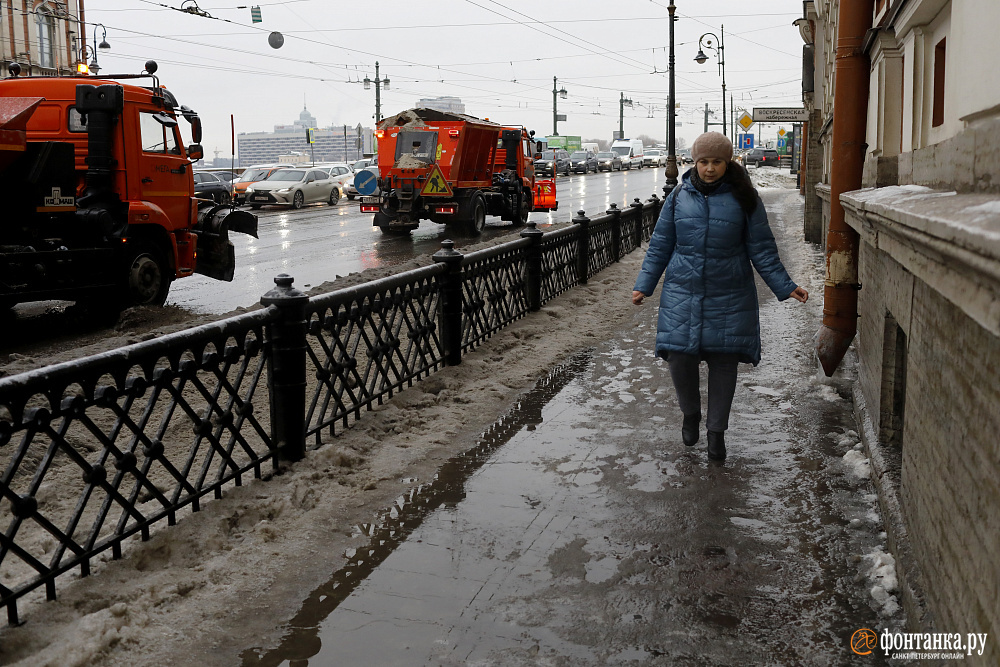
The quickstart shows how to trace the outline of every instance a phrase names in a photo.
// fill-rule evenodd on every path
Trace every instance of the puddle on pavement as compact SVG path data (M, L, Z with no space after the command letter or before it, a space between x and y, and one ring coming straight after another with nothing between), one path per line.
M287 625L287 631L278 647L268 651L256 647L245 650L240 656L244 667L304 666L322 650L321 624L429 515L439 508L453 506L464 498L466 481L501 447L524 428L531 430L542 422L542 409L591 363L592 352L588 350L578 354L554 370L520 398L517 405L485 431L473 448L447 461L440 469L432 482L417 485L398 498L393 506L382 511L376 521L355 526L356 531L371 538L367 546L347 551L348 564L333 574L325 584L314 590L304 602L300 611ZM598 578L608 576L597 566L593 575ZM402 483L415 483L417 478L403 478Z

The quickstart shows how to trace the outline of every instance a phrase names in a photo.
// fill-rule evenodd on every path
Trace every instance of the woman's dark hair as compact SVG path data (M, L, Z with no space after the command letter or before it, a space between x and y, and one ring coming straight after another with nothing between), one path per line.
M743 166L734 161L730 161L727 166L727 174L735 198L748 216L752 214L756 209L758 202L758 193L754 187L747 171Z

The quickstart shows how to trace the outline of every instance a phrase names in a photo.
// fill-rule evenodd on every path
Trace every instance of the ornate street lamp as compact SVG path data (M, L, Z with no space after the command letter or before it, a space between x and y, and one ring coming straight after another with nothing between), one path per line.
M703 64L710 58L705 54L703 49L708 49L715 52L718 62L719 70L722 77L722 121L723 135L727 134L726 125L726 90L724 52L724 26L722 26L721 34L723 36L722 40L713 33L709 32L702 35L699 39L699 50L694 60L700 64ZM714 39L718 46L713 45L712 39ZM706 37L711 38L706 40Z
M676 108L675 95L675 80L674 73L675 69L674 40L675 5L672 0L668 6L669 18L669 64L668 135L667 139L668 149L667 165L665 170L666 180L663 189L666 197L677 186L679 172L677 166L675 144L675 112Z

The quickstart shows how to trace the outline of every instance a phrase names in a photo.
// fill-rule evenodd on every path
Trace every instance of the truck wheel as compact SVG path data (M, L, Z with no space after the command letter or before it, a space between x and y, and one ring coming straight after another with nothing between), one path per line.
M515 225L524 225L527 223L530 212L533 207L533 200L531 190L525 189L523 193L520 213L518 217L515 221Z
M335 206L339 202L340 196L340 192L338 187L334 187L331 192L328 202L330 206Z
M296 191L294 195L293 194L292 207L294 209L301 209L304 204L304 194L300 191Z
M125 279L125 300L127 306L144 305L161 305L165 302L172 279L172 274L169 263L162 252L145 243L135 243L126 265Z
M474 235L479 235L484 231L486 224L486 208L485 203L482 197L477 195L473 201L472 206L472 215L469 221L469 231Z

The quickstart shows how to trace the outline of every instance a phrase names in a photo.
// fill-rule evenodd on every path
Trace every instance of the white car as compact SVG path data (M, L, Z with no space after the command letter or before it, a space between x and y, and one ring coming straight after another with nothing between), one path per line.
M645 149L643 160L643 165L657 167L666 165L667 159L667 152L659 149Z
M353 178L354 173L349 165L345 163L337 163L330 165L322 165L317 167L328 173L330 176L338 185L342 194L344 194L346 187L346 183Z
M264 180L256 183L247 189L246 200L253 210L271 204L289 205L296 210L309 203L324 202L335 206L340 197L340 190L337 184L325 170L310 167L301 169L293 168L281 169L274 172Z

